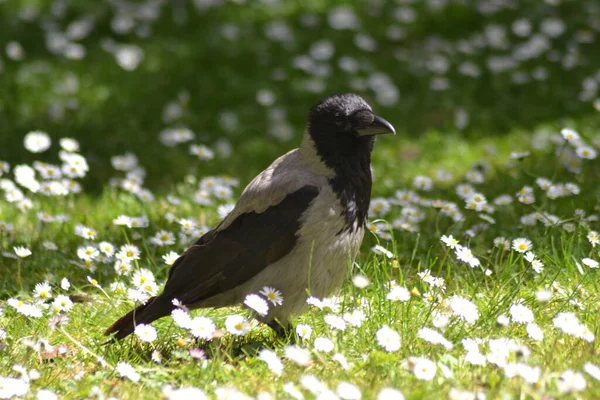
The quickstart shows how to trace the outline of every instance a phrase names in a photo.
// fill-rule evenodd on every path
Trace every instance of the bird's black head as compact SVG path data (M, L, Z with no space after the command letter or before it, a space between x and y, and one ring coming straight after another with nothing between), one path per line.
M316 104L310 111L308 119L308 132L315 145L316 152L324 163L335 172L335 176L330 180L332 187L339 197L344 207L348 227L353 227L357 221L361 226L365 223L370 200L371 190L370 156L376 135L389 133L396 134L393 126L388 122L374 114L370 106L360 96L353 94L336 94L325 99Z
M395 134L395 130L390 123L375 115L367 102L358 95L349 93L350 94L336 94L326 98L315 105L310 111L308 121L309 133L317 145L327 141L345 141L349 139L360 142L370 142L375 135L388 133Z

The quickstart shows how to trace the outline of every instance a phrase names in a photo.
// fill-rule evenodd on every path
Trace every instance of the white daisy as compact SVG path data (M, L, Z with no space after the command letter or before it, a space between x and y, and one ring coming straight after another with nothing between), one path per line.
M276 375L281 376L284 367L280 359L275 352L267 349L261 349L258 354L258 358L265 362L270 370Z
M51 145L51 141L49 136L47 133L40 131L31 131L25 135L24 140L24 147L29 151L33 153L41 153L47 150Z
M268 315L269 308L268 303L261 297L255 294L248 294L244 300L244 304L257 313L262 316Z
M225 325L226 329L228 332L238 336L242 336L246 334L250 331L250 324L246 318L240 315L231 315L226 318Z
M280 291L274 288L268 286L264 286L259 292L261 294L270 302L274 305L277 306L281 305L283 302L283 297Z
M213 322L210 318L199 316L201 317L196 317L190 320L188 328L190 329L190 332L194 337L203 339L208 340L212 339L213 335L216 330L215 324Z
M516 251L520 253L524 253L532 249L532 245L531 241L525 238L518 238L513 240L512 244L512 248Z
M332 351L333 351L334 347L335 347L333 342L329 339L324 337L316 337L314 341L314 346L315 350L322 352L328 353Z
M454 249L459 243L460 242L451 235L445 236L447 235L443 235L441 238L441 240L445 245L451 249Z
M146 342L150 343L157 339L157 332L155 328L150 325L144 324L140 324L135 327L134 333L142 342Z
M296 327L296 333L300 338L304 340L308 340L310 337L312 333L312 329L310 325L304 324L298 324Z
M590 268L594 269L599 267L599 263L596 261L592 259L588 258L583 258L582 261L582 263Z
M140 375L136 372L134 368L131 364L125 362L121 362L117 364L116 369L117 373L122 377L128 378L130 380L135 383L139 381L140 379Z
M417 379L427 381L431 380L435 377L437 370L435 363L429 359L424 357L409 357L408 362L414 374Z
M390 352L394 352L399 350L401 345L400 336L396 331L387 326L383 326L382 328L377 331L376 336L377 341L379 345L383 347L386 351Z
M448 302L451 309L456 316L465 321L472 324L476 322L479 318L479 313L477 308L475 304L464 298L456 295L455 295L450 298Z
M31 250L25 247L24 247L17 246L13 248L15 253L18 257L25 258L31 255L32 254Z

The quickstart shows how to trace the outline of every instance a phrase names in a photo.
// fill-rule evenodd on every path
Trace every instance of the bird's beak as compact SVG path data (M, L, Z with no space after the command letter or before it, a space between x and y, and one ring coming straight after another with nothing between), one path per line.
M395 135L395 130L393 126L387 121L381 117L375 116L373 123L367 126L360 128L356 130L360 136L370 136L382 134L391 134Z

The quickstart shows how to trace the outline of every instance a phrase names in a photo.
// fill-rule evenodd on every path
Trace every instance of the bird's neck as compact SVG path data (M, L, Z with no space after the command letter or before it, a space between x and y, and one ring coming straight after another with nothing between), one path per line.
M351 230L365 226L370 202L372 182L370 167L371 153L374 141L373 137L358 138L350 137L346 134L341 134L336 139L329 135L330 140L317 142L307 133L304 137L300 150L307 162L311 164L313 171L321 171L320 175L327 176L333 190L338 197L344 209L343 215L346 221L347 228Z

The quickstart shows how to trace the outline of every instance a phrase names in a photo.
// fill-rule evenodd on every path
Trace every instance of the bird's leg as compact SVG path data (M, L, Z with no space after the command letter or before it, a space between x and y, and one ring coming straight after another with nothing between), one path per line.
M293 327L290 322L285 322L285 323L275 320L273 320L265 323L274 330L276 334L279 338L284 339L288 338L290 332L293 332Z

